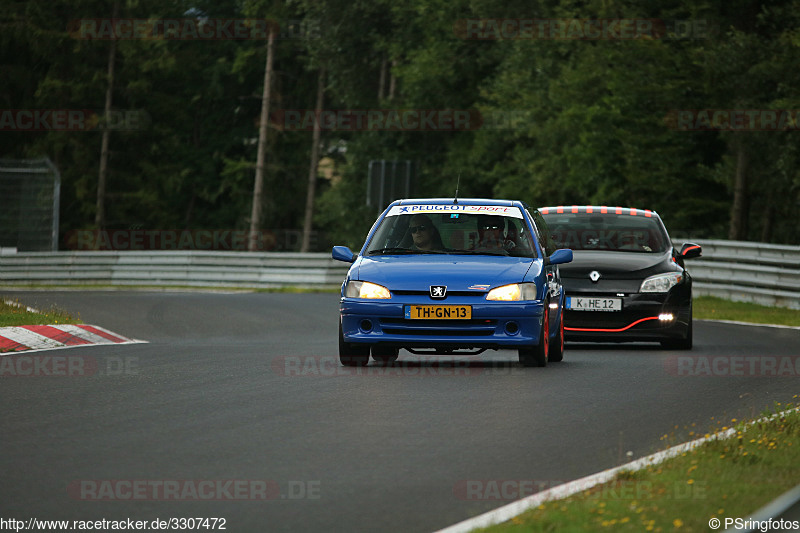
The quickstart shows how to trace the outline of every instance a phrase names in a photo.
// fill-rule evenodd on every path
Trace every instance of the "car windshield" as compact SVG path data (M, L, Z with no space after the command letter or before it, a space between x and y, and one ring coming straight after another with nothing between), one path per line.
M669 238L658 218L652 217L610 214L564 213L544 215L552 237L559 247L582 250L620 251L646 253L662 253L668 249Z
M371 239L366 250L366 255L437 254L458 254L512 256L517 257L537 257L528 226L517 208L513 208L514 216L477 213L473 206L463 206L474 212L451 212L431 211L411 213L403 213L392 211L384 218Z

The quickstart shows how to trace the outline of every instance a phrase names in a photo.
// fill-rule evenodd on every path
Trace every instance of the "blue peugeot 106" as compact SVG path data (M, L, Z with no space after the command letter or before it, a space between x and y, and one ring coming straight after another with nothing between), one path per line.
M376 362L387 364L397 360L400 348L418 355L475 355L489 349L516 349L523 366L545 366L548 361L562 361L564 346L563 304L564 297L558 265L572 261L572 250L556 249L542 215L519 200L451 199L399 199L387 207L374 224L358 255L345 246L334 246L332 253L334 259L352 263L341 289L339 333L339 357L344 366L366 366L371 355Z

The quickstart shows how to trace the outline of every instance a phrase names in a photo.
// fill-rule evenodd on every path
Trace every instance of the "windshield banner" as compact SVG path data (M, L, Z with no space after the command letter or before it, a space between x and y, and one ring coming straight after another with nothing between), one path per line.
M521 211L517 207L509 206L481 205L443 204L417 204L415 205L399 205L392 207L387 216L392 216L421 213L444 213L449 212L458 213L473 214L494 215L512 217L523 219Z

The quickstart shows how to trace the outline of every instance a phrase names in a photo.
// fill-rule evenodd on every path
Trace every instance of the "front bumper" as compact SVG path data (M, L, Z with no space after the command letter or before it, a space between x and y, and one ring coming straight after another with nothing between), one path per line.
M411 297L395 297L390 300L368 300L343 297L340 302L340 317L344 341L348 343L368 344L374 346L404 348L429 348L443 350L482 348L489 349L516 348L539 345L544 307L542 301L506 302L488 302L483 299L453 297L440 302ZM405 309L407 305L438 305L470 305L472 309L472 319L455 320L405 319Z
M618 293L582 292L567 292L567 296L618 298L622 299L622 311L580 311L565 309L564 321L565 329L565 339L573 341L618 342L657 341L686 338L691 320L691 295L682 288L665 293L628 293L620 297Z

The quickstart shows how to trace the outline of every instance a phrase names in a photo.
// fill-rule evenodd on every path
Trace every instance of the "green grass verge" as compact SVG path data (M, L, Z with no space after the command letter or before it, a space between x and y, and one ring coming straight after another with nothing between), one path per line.
M41 310L34 312L27 310L26 306L22 305L17 302L7 303L8 299L0 297L0 327L11 326L36 325L57 324L77 324L82 323L79 317L74 317L66 311L53 307L46 310Z
M727 320L767 324L776 324L790 326L800 326L800 310L776 307L770 307L744 302L735 302L711 296L694 297L693 304L693 317L699 319L706 319Z
M503 524L480 530L491 532L519 532L654 531L709 532L709 520L717 517L725 528L725 519L746 519L748 515L797 485L800 479L800 413L796 410L767 421L748 424L735 420L731 421L736 433L730 438L712 440L682 455L637 471L622 472L612 481L562 500L547 502ZM776 404L775 412L786 411L794 406ZM728 427L719 427L710 433L719 435Z

